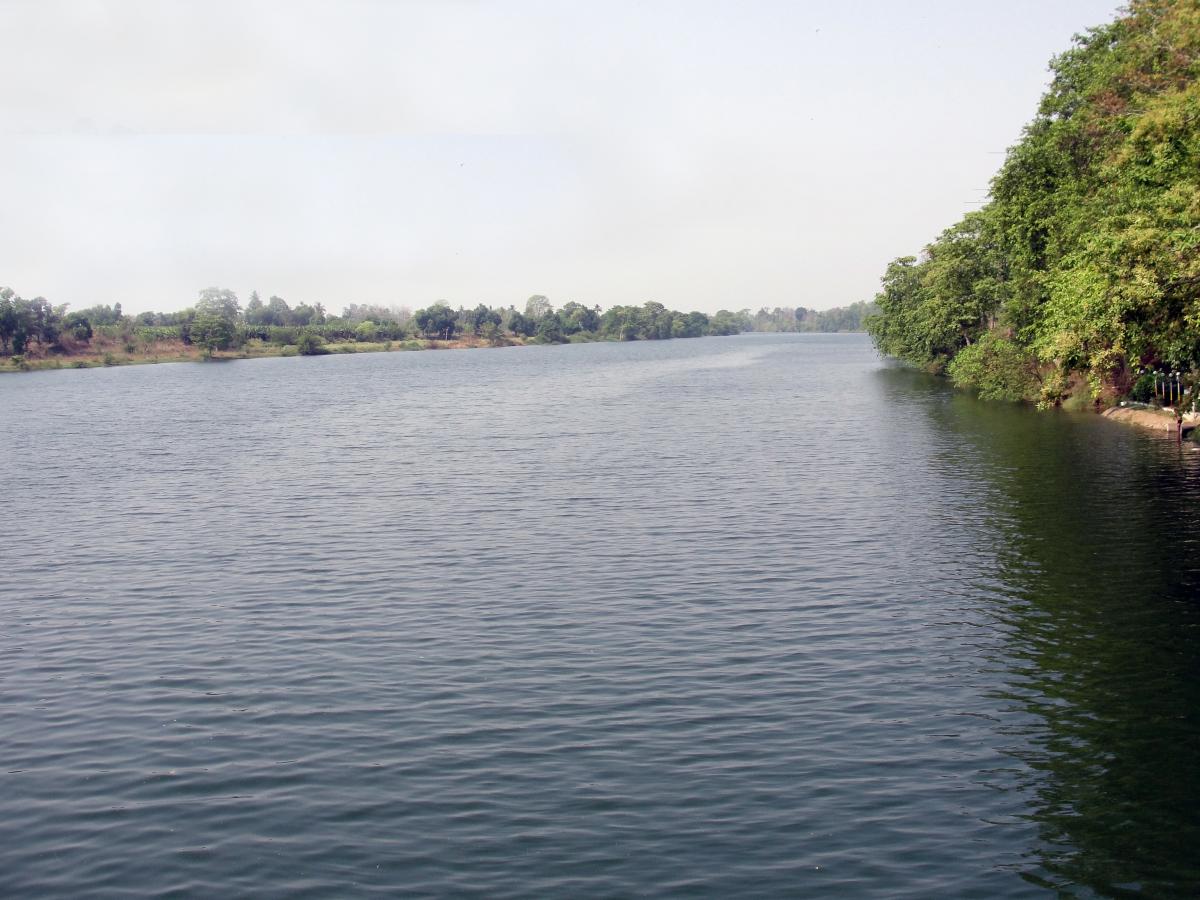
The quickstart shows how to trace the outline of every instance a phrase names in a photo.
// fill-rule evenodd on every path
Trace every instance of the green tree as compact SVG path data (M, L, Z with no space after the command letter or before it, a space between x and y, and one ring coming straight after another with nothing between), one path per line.
M549 311L540 318L537 324L536 335L539 340L549 343L563 343L566 339L563 333L562 323L557 313Z
M524 314L527 318L536 321L540 320L545 314L552 311L553 307L548 298L542 295L532 295L526 302Z
M17 297L10 287L0 288L0 346L5 354L12 352L13 342L20 324L16 305L14 301Z
M425 309L418 310L413 316L418 328L426 337L445 340L452 340L457 326L457 317L455 312L444 303L440 302Z
M237 296L232 290L211 287L202 290L198 301L195 306L197 314L210 313L236 324L240 318L241 313L240 306Z
M73 312L66 316L64 323L65 329L77 340L82 341L86 341L91 339L93 335L93 329L89 320L82 312Z
M1081 373L1093 396L1130 384L1132 370L1148 364L1192 368L1200 364L1200 168L1200 6L1194 3L1133 0L1113 23L1089 30L1052 63L1052 81L1033 119L993 180L989 204L942 234L918 261L890 265L869 328L880 350L935 369L949 363L957 381L976 384L997 367L1007 372L1034 371L1048 384L1067 384L1071 372ZM966 353L961 365L949 362Z
M209 353L226 350L233 346L236 336L236 327L232 322L225 318L212 312L199 312L191 324L190 332L191 342Z
M297 349L299 354L307 356L322 355L328 352L326 348L324 339L318 334L310 330L305 330L299 336L297 342Z
M515 311L510 315L508 327L510 331L515 335L529 337L533 335L536 330L537 324L519 311Z

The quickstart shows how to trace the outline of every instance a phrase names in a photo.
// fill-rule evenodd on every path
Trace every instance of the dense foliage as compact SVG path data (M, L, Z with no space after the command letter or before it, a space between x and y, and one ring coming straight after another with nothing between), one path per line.
M1137 373L1147 367L1193 371L1200 363L1200 8L1196 0L1134 0L1117 21L1077 37L1073 48L1052 62L1052 81L1036 115L992 182L990 202L938 236L919 258L898 258L887 268L868 328L880 350L980 389L989 396L1055 402L1070 390L1094 400L1128 391Z
M404 309L352 303L337 317L328 315L323 304L291 306L277 295L264 304L255 292L243 309L235 292L215 287L202 290L194 306L177 313L122 314L121 304L98 306L68 313L65 305L53 306L42 297L26 301L7 288L0 289L0 356L9 356L23 364L27 351L43 357L105 353L106 364L114 361L113 348L133 354L172 344L197 348L205 357L254 344L290 348L302 356L330 352L330 345L369 344L411 340L456 341L501 345L518 342L551 343L609 340L657 340L768 331L860 330L865 305L821 312L797 309L721 311L712 316L700 312L680 313L653 301L637 306L615 306L606 311L570 301L557 310L545 296L531 296L524 307L455 309L440 301L415 312Z

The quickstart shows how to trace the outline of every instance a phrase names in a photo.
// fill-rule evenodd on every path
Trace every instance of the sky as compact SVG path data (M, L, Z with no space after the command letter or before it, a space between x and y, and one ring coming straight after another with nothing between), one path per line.
M822 309L872 298L888 260L915 252L984 200L990 179L1036 109L1051 57L1069 48L1072 35L1113 19L1120 4L1106 0L819 2L611 0L601 3L338 0L0 0L5 77L0 82L0 285L75 308L120 301L127 312L182 309L209 285L340 309L350 302L419 308L440 299L457 306L522 304L532 293L604 307L653 300L684 311L799 306Z

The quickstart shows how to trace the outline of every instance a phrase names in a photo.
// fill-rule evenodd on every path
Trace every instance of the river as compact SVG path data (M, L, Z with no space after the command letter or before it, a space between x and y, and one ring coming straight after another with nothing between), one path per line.
M749 335L734 338L301 358L46 372L0 377L0 894L7 896L235 896L722 897L843 896L878 897L1194 896L1200 889L1200 453L1096 417L984 402L878 358L863 335Z

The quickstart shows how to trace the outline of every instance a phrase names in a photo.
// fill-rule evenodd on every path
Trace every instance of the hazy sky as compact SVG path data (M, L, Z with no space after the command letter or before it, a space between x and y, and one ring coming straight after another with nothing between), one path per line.
M0 81L0 285L75 307L120 300L128 312L182 309L208 284L340 309L347 302L520 305L532 293L605 306L654 300L684 310L799 305L824 308L871 297L888 260L917 250L983 198L991 175L1034 112L1051 56L1068 48L1072 34L1113 19L1114 0L890 2L334 2L186 0L0 0L5 75Z

